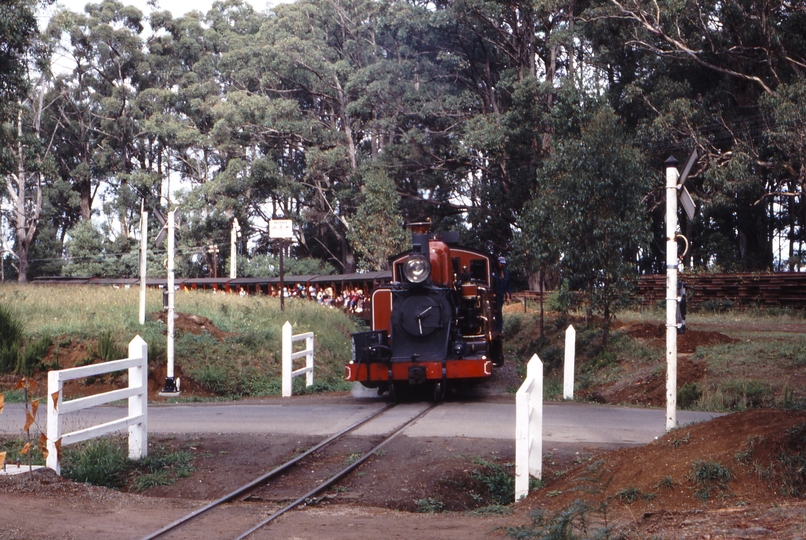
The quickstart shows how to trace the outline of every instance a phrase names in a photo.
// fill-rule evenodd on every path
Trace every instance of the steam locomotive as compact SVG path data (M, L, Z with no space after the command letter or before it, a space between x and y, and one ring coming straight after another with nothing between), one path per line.
M412 234L412 250L396 257L392 262L392 282L374 290L371 299L371 331L352 334L353 358L346 367L346 380L359 382L365 387L378 389L379 395L388 392L392 401L398 401L404 393L419 390L429 391L435 401L441 401L448 392L457 392L470 385L484 381L492 375L493 367L502 365L504 361L502 339L494 321L494 297L490 256L475 250L458 246L459 233L429 234L430 222L409 224Z

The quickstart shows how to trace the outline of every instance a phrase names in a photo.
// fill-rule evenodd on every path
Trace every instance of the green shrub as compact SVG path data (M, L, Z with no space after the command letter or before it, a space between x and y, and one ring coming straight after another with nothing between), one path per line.
M123 448L118 444L106 438L99 438L67 447L64 451L64 456L61 476L79 482L117 489L123 485L122 473L127 467L127 457Z
M438 499L430 498L423 498L416 501L417 508L417 512L422 513L427 513L431 514L441 512L444 508L444 503Z
M680 388L678 389L677 396L677 405L681 408L689 408L702 398L702 392L696 382L690 382L685 384Z
M706 501L710 499L711 490L715 488L719 491L726 489L728 483L732 477L730 471L719 463L713 460L698 460L693 463L689 477L696 487L694 495L702 501Z
M563 365L564 359L564 347L559 347L550 345L543 348L539 351L538 355L543 363L545 371L551 371Z
M618 360L616 352L609 350L601 350L587 363L583 364L582 369L589 372L594 372L607 367L618 364Z
M20 361L21 353L19 347L15 344L7 345L0 346L0 373L10 373L15 370Z
M632 486L628 486L616 493L615 495L622 503L630 504L636 501L641 495L641 491L637 488Z
M772 400L773 396L771 388L765 383L755 380L733 380L725 382L722 386L723 398L725 408L732 409L743 410L747 408L755 408L760 407Z
M8 346L22 342L24 335L22 322L8 309L4 306L0 306L0 347Z
M43 336L27 345L19 358L16 371L22 374L28 375L37 370L43 367L43 361L53 340L48 336Z
M509 469L512 465L505 465L505 466L482 459L477 459L475 463L482 466L482 469L476 470L471 474L472 478L485 484L487 488L490 503L494 505L507 505L514 502L515 488L515 483L514 474Z
M21 347L23 341L24 335L22 322L8 309L4 306L0 306L0 373L9 373L15 371L18 367L22 358Z
M777 470L782 481L781 492L792 497L801 497L806 495L806 424L799 424L786 431L787 437L784 448L775 458Z
M225 365L213 363L207 363L189 373L191 377L199 383L206 391L219 394L229 394L233 388L233 382L230 377L229 371Z
M99 334L96 346L93 352L96 357L106 362L121 359L127 356L125 352L116 344L113 333L109 330L105 330Z

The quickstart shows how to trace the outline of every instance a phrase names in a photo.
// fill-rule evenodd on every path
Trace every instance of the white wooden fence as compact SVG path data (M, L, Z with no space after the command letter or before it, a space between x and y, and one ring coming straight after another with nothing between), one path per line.
M542 435L543 413L543 363L535 353L527 365L527 377L516 393L516 462L515 495L516 502L528 495L530 474L540 480L542 476Z
M292 325L288 321L283 325L282 332L282 397L290 397L292 394L292 378L306 373L306 386L309 387L313 385L314 379L314 333L310 332L293 336ZM306 357L306 366L295 370L293 368L293 360L303 357ZM297 352L293 352L293 342L305 340L306 344L305 349Z
M62 446L72 444L128 428L130 459L139 459L147 456L147 435L148 345L139 335L130 342L128 349L128 358L104 363L48 372L48 377L47 456L47 466L60 473L59 453L57 449L57 441ZM128 369L128 388L121 389L63 402L62 393L63 382ZM63 416L69 413L123 399L128 399L128 417L89 427L68 433L62 433L62 424Z

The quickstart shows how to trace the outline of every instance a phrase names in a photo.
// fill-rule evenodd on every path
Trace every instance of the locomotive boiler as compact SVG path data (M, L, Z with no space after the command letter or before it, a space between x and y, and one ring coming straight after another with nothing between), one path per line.
M492 284L493 275L490 255L458 245L458 233L429 234L430 222L409 224L412 234L412 250L396 257L392 262L392 282L374 290L371 297L371 331L352 334L353 356L346 368L346 380L360 382L364 387L377 388L379 394L387 392L393 401L399 400L402 394L415 390L426 390L438 402L449 392L461 391L464 387L484 381L492 375L494 366L503 365L503 346L493 318L495 301Z

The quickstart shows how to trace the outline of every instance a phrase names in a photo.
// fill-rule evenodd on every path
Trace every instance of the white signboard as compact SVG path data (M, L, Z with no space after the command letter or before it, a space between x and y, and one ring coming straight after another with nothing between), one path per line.
M292 219L273 219L269 221L269 236L273 239L293 239Z
M695 205L689 193L685 187L682 187L679 194L679 198L680 202L684 209L690 221L694 219Z

